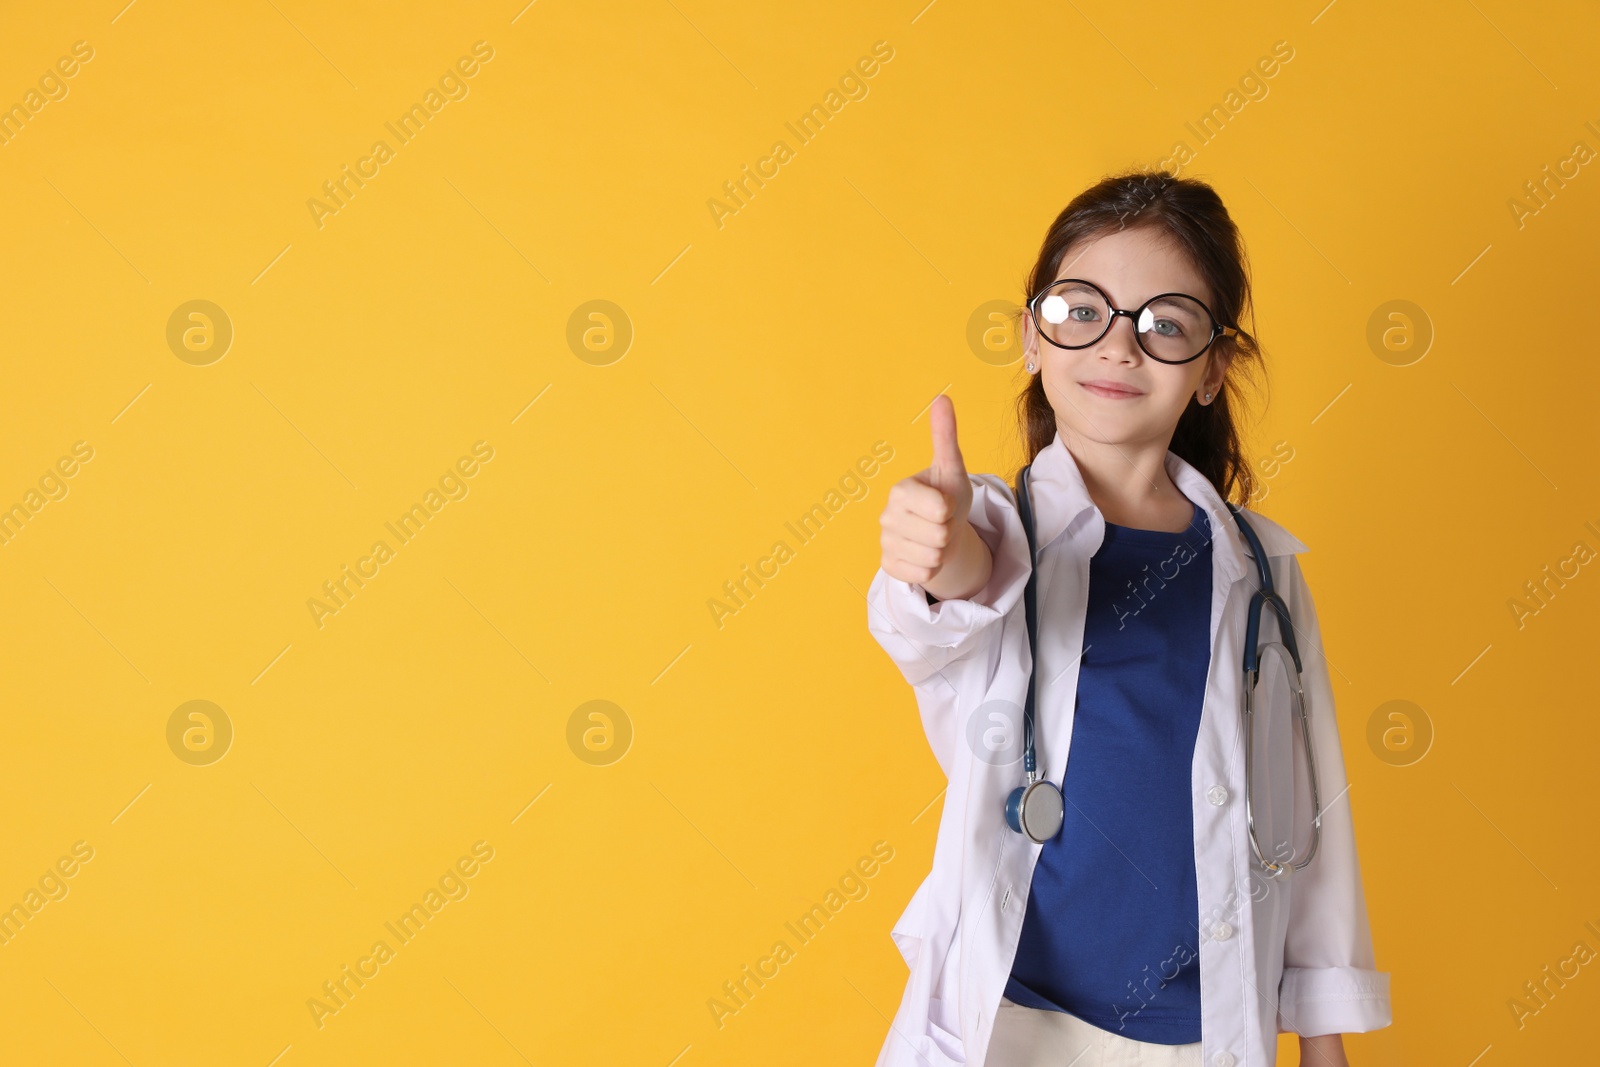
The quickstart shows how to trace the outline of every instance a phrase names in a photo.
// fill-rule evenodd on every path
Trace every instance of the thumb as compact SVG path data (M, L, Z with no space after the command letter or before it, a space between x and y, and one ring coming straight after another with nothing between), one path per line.
M946 394L940 394L935 400L930 411L933 451L933 459L930 470L933 484L942 491L948 493L958 492L968 478L963 458L958 445L955 415L952 402Z

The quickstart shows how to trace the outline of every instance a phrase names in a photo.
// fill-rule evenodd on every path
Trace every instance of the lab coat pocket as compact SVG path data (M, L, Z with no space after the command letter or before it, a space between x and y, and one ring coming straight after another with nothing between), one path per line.
M942 1000L934 999L929 1001L928 1034L935 1050L947 1057L947 1062L954 1064L964 1064L966 1059L964 1045L958 1033L945 1027L958 1027L953 1011L948 1013Z
M918 887L891 931L891 937L900 951L909 969L914 970L923 946L927 940L926 927L927 898L931 890L932 877L931 872Z
M943 1067L947 1064L962 1064L966 1062L965 1044L961 1035L960 1012L963 991L958 987L960 971L959 931L952 931L953 936L938 947L939 951L924 961L930 981L927 1005L927 1034L934 1051L945 1056L946 1060L934 1060Z
M955 1008L954 990L948 988L947 940L933 937L906 921L904 915L893 934L908 960L910 971L901 1011L892 1023L892 1032L878 1062L897 1065L914 1063L919 1067L961 1067L966 1059ZM908 908L908 914L918 909Z

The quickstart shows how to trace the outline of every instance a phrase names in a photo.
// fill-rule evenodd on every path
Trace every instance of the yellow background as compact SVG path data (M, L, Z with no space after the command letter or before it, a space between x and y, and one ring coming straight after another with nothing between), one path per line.
M1600 965L1591 962L1519 1028L1507 1003L1600 926L1593 659L1600 578L1585 565L1520 629L1508 603L1582 542L1599 549L1594 316L1600 175L1591 161L1520 223L1511 203L1580 142L1600 150L1599 17L1584 3L1087 5L630 3L212 4L116 0L13 8L0 35L0 104L18 101L81 39L95 55L2 147L0 505L19 503L78 440L94 454L0 551L4 695L0 907L20 901L78 840L94 854L0 951L0 1061L90 1064L870 1064L907 976L887 932L929 866L943 784L905 685L864 625L885 490L929 462L926 406L941 389L954 397L970 470L1014 473L1020 360L978 358L965 337L981 304L1015 300L1049 219L1101 173L1194 151L1184 172L1213 181L1247 238L1273 388L1252 452L1292 449L1260 507L1302 538L1328 641L1379 965L1393 975L1394 1026L1346 1040L1354 1063L1535 1064L1591 1057ZM480 440L494 459L320 629L306 606ZM320 1029L307 1005L480 840L495 858ZM720 1028L706 1006L880 840L895 851L820 934ZM320 229L307 205L480 40L494 57ZM736 614L716 623L708 605L881 440L895 457ZM235 329L224 358L196 367L167 347L168 317L196 298L220 305ZM214 701L235 731L222 760L194 767L167 746L168 719L188 700ZM635 333L622 359L580 360L566 340L572 312L591 299L619 305ZM1422 360L1396 367L1367 342L1372 315L1392 299L1414 302L1435 335ZM568 720L591 699L617 704L634 734L622 759L596 767L569 745ZM1432 749L1409 766L1367 744L1368 720L1389 700L1413 701L1433 728ZM894 54L809 145L785 131L881 40ZM1282 41L1294 56L1203 146L1190 128ZM706 203L782 138L795 156L720 229Z

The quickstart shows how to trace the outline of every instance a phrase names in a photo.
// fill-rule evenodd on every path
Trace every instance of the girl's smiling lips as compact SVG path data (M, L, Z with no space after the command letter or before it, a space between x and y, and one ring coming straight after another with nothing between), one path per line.
M1078 383L1087 391L1098 396L1116 399L1126 399L1143 395L1143 392L1132 387L1112 380L1102 379L1097 379Z

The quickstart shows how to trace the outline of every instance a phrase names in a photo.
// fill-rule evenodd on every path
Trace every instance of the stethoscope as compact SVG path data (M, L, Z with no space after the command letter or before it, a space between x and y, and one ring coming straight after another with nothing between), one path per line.
M1250 600L1243 663L1244 681L1243 714L1247 825L1251 847L1257 863L1267 875L1282 878L1307 867L1316 853L1320 838L1321 811L1307 705L1301 679L1301 661L1287 604L1275 591L1265 548L1236 505L1225 502L1251 547L1261 584ZM1256 833L1252 799L1255 692L1260 676L1259 655L1263 648L1275 649L1293 675L1291 688L1302 729L1312 804L1312 834L1304 859L1281 861L1267 858ZM1057 785L1038 775L1035 744L1035 670L1030 671L1024 714L1024 767L1027 783L1012 790L1005 803L1005 819L1010 828L1041 844L1057 835L1064 820L1064 799ZM1037 555L1030 495L1031 463L1020 472L1017 488L1019 510L1027 537L1032 568L1023 594L1030 652L1037 657ZM1261 615L1264 606L1270 606L1277 617L1282 641L1260 646Z

